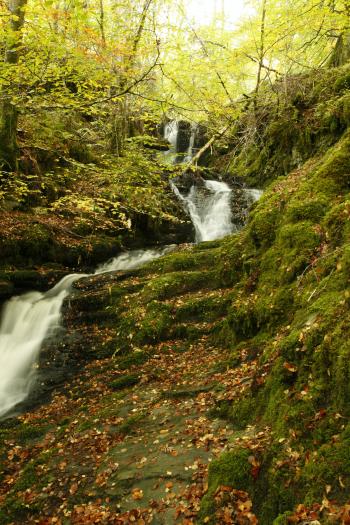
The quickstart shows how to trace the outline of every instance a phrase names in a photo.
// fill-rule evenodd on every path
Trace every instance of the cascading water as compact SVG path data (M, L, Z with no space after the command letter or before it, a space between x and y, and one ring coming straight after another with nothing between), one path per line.
M187 196L183 195L172 181L171 185L174 192L183 203L190 216L195 229L196 238L196 242L208 241L218 239L230 234L236 229L232 222L231 202L231 193L232 191L226 183L212 180L203 181L203 187L196 185L192 186Z
M189 144L187 152L187 154L184 158L184 162L190 162L193 157L194 151L194 146L197 132L198 126L195 122L191 126L191 132Z
M46 293L30 292L10 299L4 306L0 328L0 418L7 415L13 408L27 398L35 382L39 355L44 340L55 333L60 324L61 318L61 310L64 300L69 294L73 283L88 274L72 274L65 277L50 290ZM105 264L98 267L95 274L100 274L106 272L138 268L144 264L171 251L175 246L169 246L158 249L137 250L124 253Z
M96 269L95 274L99 274L114 271L130 270L139 268L148 262L167 254L176 248L176 245L169 245L159 249L137 250L126 252L101 265Z
M26 399L32 388L36 375L40 350L45 339L54 334L61 321L61 309L65 298L69 295L72 284L85 274L72 274L63 278L59 283L46 293L32 292L13 298L5 304L0 327L0 418L6 416L20 403ZM191 217L196 233L196 242L208 241L224 237L236 230L232 217L231 205L232 191L226 183L213 180L203 180L201 184L193 184L187 195L183 195L172 181L171 186ZM95 274L139 268L144 264L171 251L175 245L171 245L160 249L136 250L122 254L97 268ZM179 162L176 151L179 127L178 122L174 120L165 124L164 137L170 142L170 150L165 154L170 162ZM193 124L186 157L180 160L191 161L198 126ZM246 195L253 202L262 196L260 190L246 189Z
M166 123L164 127L164 132L163 136L165 140L166 140L170 143L170 147L168 151L162 152L161 155L163 159L167 163L174 164L176 161L177 151L177 139L178 135L179 127L178 121L173 120Z
M245 188L245 190L244 190L249 199L253 202L255 202L259 200L263 194L263 190L256 189L250 188Z
M6 414L12 408L27 397L33 385L37 361L43 340L53 333L59 324L61 307L65 298L68 294L71 286L74 282L83 276L82 274L72 274L65 277L54 287L46 293L32 292L10 299L5 305L0 326L0 417Z
M224 237L237 230L237 228L233 222L232 211L232 190L226 183L214 180L202 180L202 184L194 183L191 187L187 195L182 194L174 181L170 181L170 185L176 195L183 204L185 209L190 216L195 229L195 241L198 242L214 240ZM198 129L198 124L192 124L190 137L186 156L180 158L176 155L179 129L179 123L175 120L167 123L164 132L164 138L170 142L171 146L169 150L166 154L171 155L172 163L190 162L193 157L194 151L194 146ZM242 189L246 197L243 201L247 209L253 203L261 197L263 191L254 189Z

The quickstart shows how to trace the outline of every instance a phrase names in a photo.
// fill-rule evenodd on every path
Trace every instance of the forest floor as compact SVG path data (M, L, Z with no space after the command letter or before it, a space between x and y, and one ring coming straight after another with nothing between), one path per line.
M55 396L51 403L21 417L22 422L32 430L28 434L31 444L30 448L7 439L6 475L0 497L0 502L11 493L24 502L28 509L37 506L37 511L26 518L28 523L52 524L129 523L176 524L191 525L200 510L200 501L207 490L207 474L209 462L238 441L252 450L252 474L260 468L254 461L254 450L262 448L268 441L268 431L256 433L253 428L244 433L235 431L224 421L211 416L210 411L218 400L232 399L236 391L240 392L248 387L252 380L256 364L254 360L235 369L220 369L219 363L225 361L225 352L211 347L204 338L185 349L181 340L159 344L152 358L145 364L132 366L127 376L122 376L111 364L110 359L91 363L65 394ZM217 513L219 523L257 523L248 494L230 489L229 503L226 497L227 488L223 487L216 493L217 502L224 501ZM23 484L23 470L33 464L36 480L30 478L30 485ZM138 385L122 387L121 377L127 378L140 377ZM47 431L41 440L35 434L35 429L41 429L44 422Z

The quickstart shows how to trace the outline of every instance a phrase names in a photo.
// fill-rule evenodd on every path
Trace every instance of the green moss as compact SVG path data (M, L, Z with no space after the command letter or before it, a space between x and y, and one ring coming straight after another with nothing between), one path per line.
M113 381L109 384L110 388L114 390L118 390L130 387L136 385L140 380L139 376L135 374L131 374L127 375L124 375Z
M193 320L210 322L225 314L227 310L227 306L231 301L231 296L224 296L222 294L211 297L199 297L198 299L190 300L176 308L174 317L177 322Z
M334 90L335 92L339 92L350 89L350 73L349 71L345 71L343 75L339 76L336 80L334 84Z
M347 238L349 238L349 223L350 203L349 199L345 201L332 207L326 215L323 223L327 233L327 238L333 245L337 245Z
M208 385L185 389L180 389L165 391L162 392L162 397L169 399L175 399L194 398L199 394L205 392L211 391L213 389L214 385L215 384L210 384Z
M139 425L144 418L146 416L142 413L140 413L129 418L123 423L119 426L118 427L118 432L122 434L130 434L137 425Z
M151 343L165 339L167 339L169 334L169 328L171 324L171 310L170 306L153 300L147 305L144 317L140 321L134 339L137 344Z
M317 177L321 182L322 180L327 184L327 180L333 181L338 185L339 189L349 188L350 182L350 135L348 133L334 146L326 156L325 159L317 171Z
M345 487L349 487L350 483L350 460L349 456L350 436L350 427L348 425L343 433L337 439L334 443L324 445L313 455L308 463L304 465L300 481L302 485L306 487L305 502L308 506L315 501L320 501L323 495L325 486L329 484L332 488L332 497L337 499L341 503L345 503L348 498L348 491L334 480L339 480L339 475Z
M43 426L35 426L24 424L23 424L16 430L16 435L21 442L24 442L36 440L46 434L49 428L51 428L47 425Z
M218 460L213 461L210 465L208 479L208 493L202 500L199 518L202 524L205 518L213 516L216 509L214 497L214 493L220 485L229 486L238 489L248 491L250 490L254 481L251 472L251 465L248 460L251 453L248 449L236 449L229 452L222 454Z
M217 279L214 271L186 271L182 272L174 272L165 274L154 279L143 288L141 300L146 303L153 300L161 300L191 291L197 290L201 288L211 289L217 287Z
M251 237L257 247L261 246L266 247L272 244L276 234L278 223L280 219L280 201L278 196L274 197L271 197L268 203L264 206L260 205L253 212L249 227Z
M292 222L304 221L308 221L316 223L320 221L325 214L327 209L327 203L325 199L321 199L317 200L314 199L300 202L298 198L298 200L293 200L287 207L286 211L285 220Z
M235 428L243 430L247 425L251 421L254 419L255 410L256 406L256 402L254 398L249 396L239 400L232 405L229 409L226 415L233 424Z
M140 366L144 364L149 359L150 355L146 352L139 350L133 352L129 355L119 360L118 361L118 368L122 370L126 370L136 365L136 366Z
M290 521L289 522L288 517L292 516L293 513L289 511L286 512L279 516L273 521L273 525L289 525Z
M151 263L140 272L146 274L153 271L162 272L174 272L186 270L194 270L206 268L210 268L218 254L218 242L214 242L210 243L203 243L189 250L177 252L168 255Z

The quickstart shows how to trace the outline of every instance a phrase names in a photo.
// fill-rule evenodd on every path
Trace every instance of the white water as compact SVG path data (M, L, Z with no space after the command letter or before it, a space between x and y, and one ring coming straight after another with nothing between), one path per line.
M5 304L0 325L0 418L7 415L17 405L27 397L31 390L35 381L40 350L45 339L54 334L60 323L62 306L65 298L69 295L72 284L85 274L72 274L65 277L54 287L46 293L32 292L13 298ZM193 185L187 196L181 194L175 184L171 183L173 190L182 202L190 215L195 228L197 242L208 241L224 237L237 229L232 222L231 201L231 190L226 183L212 180L203 182L203 186ZM136 250L124 253L97 268L94 274L138 268L146 263L171 251L175 246L169 246L161 249ZM165 125L164 137L172 144L168 153L170 162L176 162L176 149L178 130L178 122L172 121ZM191 160L197 127L193 125L186 160ZM262 191L251 189L245 192L252 201L259 200Z
M61 310L64 300L69 294L73 283L88 274L72 274L65 277L50 290L46 293L30 292L10 299L4 306L0 327L0 418L7 415L14 407L27 398L35 382L39 356L42 345L45 339L54 334L60 324L61 318ZM113 271L138 268L147 262L163 255L174 249L173 245L161 249L137 250L124 253L96 269L96 274Z
M231 199L231 193L232 191L226 183L213 180L206 180L203 188L197 185L192 186L187 196L182 195L174 183L170 183L174 192L183 203L189 214L195 228L196 236L196 242L208 241L218 239L230 234L236 229L232 222Z
M184 161L185 163L190 162L193 156L194 152L194 145L198 127L198 125L194 123L191 127L191 132L188 150L187 149L187 154L184 158Z
M263 194L263 190L248 188L247 188L244 190L249 199L253 202L255 202L259 200Z
M179 126L177 120L173 120L166 123L164 127L164 132L163 136L165 140L166 140L170 143L170 147L168 151L161 152L161 156L163 160L167 163L174 164L176 160L176 155L178 131Z
M54 287L46 293L32 292L10 299L4 306L0 328L0 417L4 415L12 408L27 397L34 383L37 362L43 340L53 333L55 329L59 326L61 306L70 289L72 283L82 277L82 274L72 274L65 277Z
M171 148L176 151L176 147L178 132L178 123L176 120L172 120L165 124L164 129L164 138L171 144Z
M160 257L170 252L176 248L176 245L170 245L163 248L157 249L139 250L135 250L126 252L111 260L101 265L96 269L95 274L99 274L112 271L118 271L135 269L139 268L148 262L155 259Z

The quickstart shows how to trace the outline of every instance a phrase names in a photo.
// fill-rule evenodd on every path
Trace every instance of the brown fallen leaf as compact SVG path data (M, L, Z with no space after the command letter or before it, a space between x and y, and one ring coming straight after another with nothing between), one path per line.
M132 497L135 501L137 500L141 500L143 497L143 490L138 488L136 488L132 490Z

